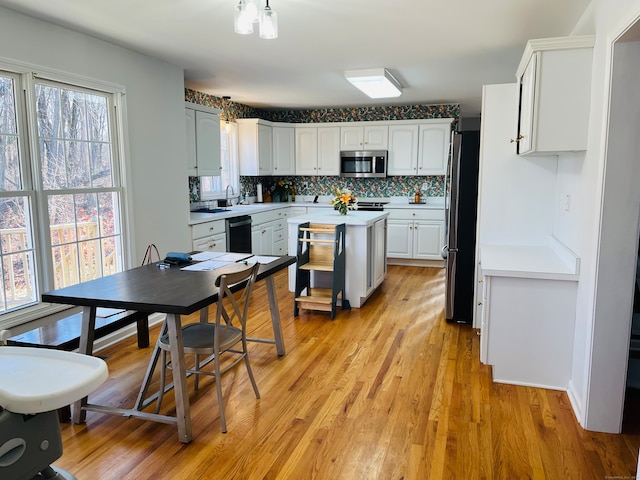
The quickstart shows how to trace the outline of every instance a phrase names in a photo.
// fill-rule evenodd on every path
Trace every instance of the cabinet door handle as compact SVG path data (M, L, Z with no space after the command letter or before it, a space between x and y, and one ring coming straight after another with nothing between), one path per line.
M477 282L479 283L483 283L483 279L481 279Z
M525 137L521 134L515 139L510 139L510 143L517 143L521 141Z
M478 302L479 307L480 306L483 305L483 302Z

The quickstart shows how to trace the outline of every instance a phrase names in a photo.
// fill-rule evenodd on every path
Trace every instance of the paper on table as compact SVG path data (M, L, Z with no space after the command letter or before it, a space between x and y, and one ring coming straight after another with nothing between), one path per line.
M193 261L204 261L209 260L220 257L224 255L228 252L214 252L206 251L204 252L200 252L193 255L191 257Z
M251 256L253 257L246 259L247 263L254 263L258 262L261 264L266 264L274 261L278 259L280 257L262 256Z
M218 259L216 260L222 261L235 262L246 259L252 256L252 254L250 253L242 253L228 252L216 258Z
M198 271L208 271L217 269L235 262L228 262L212 259L210 260L200 261L200 262L181 268L181 270Z

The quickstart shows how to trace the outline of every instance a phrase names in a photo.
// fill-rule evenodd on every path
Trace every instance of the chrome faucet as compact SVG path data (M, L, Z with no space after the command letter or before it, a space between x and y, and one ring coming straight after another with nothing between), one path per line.
M229 188L231 188L232 197L233 196L235 196L235 193L233 188L231 185L227 185L225 190L226 204L228 206L230 206L229 199Z

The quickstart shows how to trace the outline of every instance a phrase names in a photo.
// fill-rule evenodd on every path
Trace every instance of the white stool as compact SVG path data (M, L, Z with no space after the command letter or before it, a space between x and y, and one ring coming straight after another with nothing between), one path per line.
M99 358L65 351L40 348L0 346L0 478L4 480L59 479L76 479L73 475L63 470L52 467L51 463L62 455L62 442L57 410L86 396L102 384L108 376L108 370L105 362Z

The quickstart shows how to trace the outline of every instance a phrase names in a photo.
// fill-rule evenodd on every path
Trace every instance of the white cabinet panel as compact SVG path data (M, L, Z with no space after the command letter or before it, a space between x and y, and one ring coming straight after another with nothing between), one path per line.
M417 175L417 167L419 136L419 127L416 123L409 125L393 125L389 127L388 173L390 175Z
M387 150L388 146L388 125L372 125L368 126L356 125L340 127L340 150Z
M418 162L417 175L445 175L448 161L451 138L451 128L450 124L427 124L419 126L419 141Z
M258 119L238 119L238 132L240 175L251 176L256 176L271 175L273 167L273 135L271 123Z
M570 36L572 37L531 40L526 45L516 76L520 84L519 117L517 127L517 154L543 154L556 155L563 152L580 151L586 150L587 142L591 87L591 72L594 40L594 36Z
M220 133L220 118L218 113L213 109L209 109L196 105L187 104L185 110L185 123L187 142L187 163L188 175L193 176L215 176L220 175L221 142Z
M441 259L441 251L444 235L444 224L441 222L426 222L414 222L413 226L415 243L414 250L414 258L427 259Z
M286 126L272 126L273 140L273 153L272 157L273 167L273 175L295 175L295 128Z
M296 166L295 170L297 175L339 175L340 131L340 127L297 127L295 130L295 160Z

